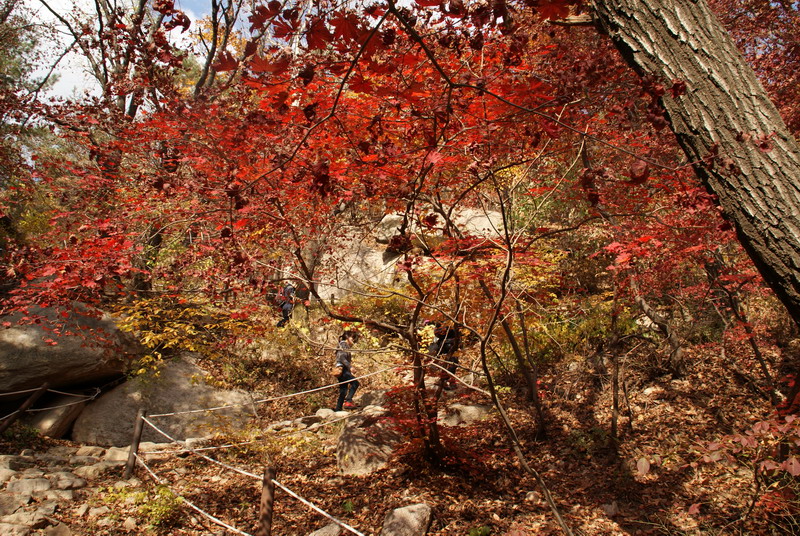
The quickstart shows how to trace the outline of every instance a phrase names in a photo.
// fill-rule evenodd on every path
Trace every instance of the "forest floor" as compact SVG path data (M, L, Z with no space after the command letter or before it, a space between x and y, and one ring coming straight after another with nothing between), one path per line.
M755 488L753 465L767 456L763 441L729 458L709 448L709 443L737 444L720 440L727 434L743 433L773 414L768 401L754 394L743 373L721 359L696 349L688 355L689 371L683 378L650 375L623 366L618 439L611 437L611 379L580 363L562 363L558 368L568 371L542 378L542 399L546 414L547 439L536 439L536 412L513 385L501 396L530 466L539 473L565 522L575 535L743 535L800 534L793 480L776 476L767 487ZM213 451L214 458L259 475L267 463L277 467L277 480L323 509L367 535L379 534L386 514L394 508L424 502L433 509L431 535L506 536L563 534L536 478L525 471L511 447L499 417L465 427L441 428L449 454L445 464L437 467L425 461L412 441L381 471L364 477L339 475L336 459L336 428L323 433L272 437L249 445ZM183 456L156 463L153 468L170 488L228 524L252 535L256 528L262 482L194 456ZM120 477L114 474L81 492L89 501L110 506L120 520L132 516L158 533L181 536L233 534L165 495L158 495L156 483L140 468L138 475L150 496L147 509L124 493L106 493ZM329 522L280 490L276 494L273 534L305 536ZM316 399L293 399L265 410L264 423L307 415L326 402ZM68 509L58 515L76 534L98 536L136 533L120 528L96 526L70 517ZM488 403L487 396L463 387L447 394L448 401ZM364 391L385 387L377 381L365 381ZM237 438L219 437L220 444Z

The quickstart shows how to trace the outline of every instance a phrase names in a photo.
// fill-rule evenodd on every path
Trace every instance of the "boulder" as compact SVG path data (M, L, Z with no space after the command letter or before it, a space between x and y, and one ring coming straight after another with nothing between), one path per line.
M425 504L418 504L396 509L387 514L380 536L423 536L427 533L431 520L431 508Z
M387 413L385 409L375 406L368 406L359 413L351 416L345 421L345 425L338 439L337 452L337 461L340 472L346 475L364 475L369 474L385 466L395 447L402 439L401 435L394 430L390 422L384 418Z
M18 325L20 315L5 317L4 321L12 323L9 328L0 328L0 393L37 388L47 381L53 389L82 384L101 383L122 375L128 368L130 358L137 350L129 338L118 329L113 318L107 315L97 318L71 313L65 317L51 309L35 309L30 313L40 315L52 322L52 326L44 321L40 324ZM53 333L52 327L62 330L66 334L59 336Z
M449 426L456 426L464 424L470 424L484 419L494 410L494 405L475 405L453 404L447 407L443 416L440 415L442 424Z
M222 390L211 387L200 379L205 374L196 364L187 360L176 359L166 363L157 373L139 377L113 389L88 405L74 424L72 438L75 442L105 446L125 446L130 444L138 408L144 408L149 415L178 412L180 414L151 419L154 425L176 440L183 440L188 437L203 437L216 430L244 427L252 415L252 399L249 394L241 391ZM146 424L141 440L157 443L170 443L169 439ZM234 406L214 411L196 411L221 406Z
M328 525L309 534L308 536L340 536L343 532L341 527L335 523L332 523Z

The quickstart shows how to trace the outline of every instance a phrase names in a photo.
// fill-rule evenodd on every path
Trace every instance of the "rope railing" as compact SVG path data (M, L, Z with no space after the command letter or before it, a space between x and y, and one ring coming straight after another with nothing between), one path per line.
M200 409L189 410L150 415L151 418L157 418L181 415L223 410L231 408L249 406L256 404L262 404L296 397L333 388L339 386L341 382L337 382L331 384L303 391L258 400L248 403L232 404ZM406 368L406 366L400 365L389 367L354 378L356 381L389 371L401 368Z
M200 508L183 496L176 493L170 488L170 491L185 504L214 523L225 528L226 529L242 536L253 536L228 524ZM137 462L142 465L152 478L159 484L168 487L164 480L159 477L146 463L140 456L136 455Z
M300 496L284 485L275 479L271 479L272 483L294 498L341 527L358 536L366 536L356 529L321 509L308 500ZM257 480L261 480L261 476L210 457L197 451L196 449L185 449L190 453L226 469ZM174 444L180 444L180 442L154 424L147 417L141 416L142 421ZM141 461L141 457L137 454L137 460Z

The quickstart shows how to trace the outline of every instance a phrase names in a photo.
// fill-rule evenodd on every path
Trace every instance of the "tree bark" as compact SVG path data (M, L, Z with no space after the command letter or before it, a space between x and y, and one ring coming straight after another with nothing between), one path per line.
M734 224L740 241L765 280L781 300L796 323L800 324L800 169L800 147L788 130L775 107L725 29L713 14L704 0L592 0L597 23L610 37L627 62L641 75L650 77L665 86L666 92L661 98L668 122L698 175L709 191L716 195L726 217ZM675 82L685 85L685 93L669 91Z

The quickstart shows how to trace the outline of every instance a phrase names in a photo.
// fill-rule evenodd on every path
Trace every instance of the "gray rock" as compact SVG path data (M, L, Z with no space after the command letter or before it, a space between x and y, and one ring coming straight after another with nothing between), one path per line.
M26 505L30 501L29 497L7 492L0 492L0 516L4 516L13 514L20 508Z
M326 408L321 408L321 409L316 410L315 415L319 417L323 420L326 420L330 418L335 414L334 410Z
M94 318L72 313L64 319L58 311L50 309L32 309L32 313L42 315L55 324L75 334L56 336L39 324L17 325L20 315L4 318L13 324L10 328L0 330L0 392L22 390L39 387L47 381L52 389L81 383L101 382L122 375L127 369L130 361L129 354L138 351L127 336L118 330L113 319L109 316ZM98 343L100 339L111 341L119 346L113 350ZM46 339L56 340L56 345L47 344Z
M328 525L309 534L308 536L340 536L343 532L341 527L335 523L332 523Z
M57 472L49 475L50 480L56 489L65 490L69 490L80 489L86 486L86 480L83 479L70 472Z
M2 518L2 522L14 525L21 525L36 529L42 528L49 525L48 516L38 511L28 511L20 510L13 514Z
M301 424L308 426L322 422L322 418L316 415L312 415L314 416L304 416L298 419Z
M382 406L385 404L386 394L386 390L379 390L375 391L371 391L363 393L359 400L360 406L368 406L372 405L377 406Z
M431 508L425 504L418 504L396 509L390 512L385 518L381 536L423 536L427 533L431 520Z
M43 478L31 478L29 479L22 479L9 482L7 488L9 492L29 495L36 491L46 491L52 488L50 480Z
M101 447L95 446L81 446L75 453L76 456L83 456L102 457L105 453L105 449Z
M42 493L44 499L49 500L62 502L69 501L73 501L75 498L75 490L52 490L52 489L45 492L37 492L34 496L37 496Z
M206 445L210 442L209 438L203 437L198 437L196 438L187 438L184 442L185 448L190 449L197 449L202 447Z
M492 405L475 405L453 404L446 408L446 413L441 422L447 426L457 426L463 424L470 424L482 420L488 416L494 408Z
M0 485L8 481L12 478L18 474L18 472L10 469L0 469Z
M45 528L43 532L43 536L72 536L72 532L68 525L62 523L58 523L58 524Z
M19 525L2 522L0 522L0 533L4 536L29 536L31 533L31 529L28 527L23 525Z
M195 379L204 375L203 371L193 363L174 359L161 368L157 377L138 378L115 388L87 406L74 425L72 437L77 442L108 446L121 446L130 444L132 437L137 408L143 407L151 414L176 412L231 405L235 406L219 411L181 414L159 419L151 419L155 425L177 440L205 435L209 429L237 429L245 427L251 417L251 396L246 392L219 390ZM171 442L167 438L146 424L141 440L159 443Z
M0 468L13 470L15 471L19 471L29 467L33 464L33 461L26 457L13 455L0 455Z
M76 456L69 457L69 464L74 466L79 465L81 466L86 465L91 465L99 462L101 460L95 456Z
M107 461L103 461L96 464L85 466L75 468L72 472L77 476L87 480L95 480L107 473L115 469L122 467L126 462Z
M110 508L106 506L100 506L102 507L89 508L88 512L88 516L91 518L99 517L107 514L111 512Z
M364 413L353 415L345 421L345 425L338 439L337 452L337 461L340 472L346 475L363 475L371 473L385 466L395 447L402 438L383 417L385 411L377 411L371 414Z

